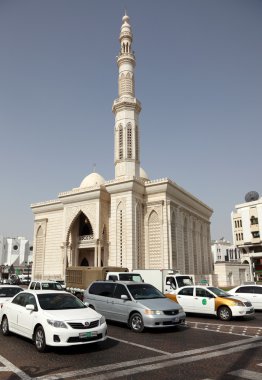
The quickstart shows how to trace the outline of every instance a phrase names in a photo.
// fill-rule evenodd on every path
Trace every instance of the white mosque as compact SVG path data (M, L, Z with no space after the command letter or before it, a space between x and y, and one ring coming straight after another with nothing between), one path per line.
M38 279L57 278L65 278L65 271L68 266L120 266L135 269L141 268L150 269L173 268L185 273L200 274L212 272L212 263L210 229L210 218L213 210L168 178L150 180L140 165L139 115L141 110L141 104L135 96L135 58L132 48L133 35L128 16L124 15L119 39L121 47L117 62L119 70L118 85L118 97L113 103L112 109L115 116L114 139L114 154L115 178L107 181L99 174L94 172L85 177L79 187L58 194L58 199L30 205L34 215L34 237L33 278Z

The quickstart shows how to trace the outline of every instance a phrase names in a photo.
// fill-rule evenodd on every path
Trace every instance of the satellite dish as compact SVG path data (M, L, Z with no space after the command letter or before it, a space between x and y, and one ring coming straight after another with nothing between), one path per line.
M252 191L248 192L245 196L245 200L246 202L250 202L255 201L259 199L259 195L258 192L254 191Z

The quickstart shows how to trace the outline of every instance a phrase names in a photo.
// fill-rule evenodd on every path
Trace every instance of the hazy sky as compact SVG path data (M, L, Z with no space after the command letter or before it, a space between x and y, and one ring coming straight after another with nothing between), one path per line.
M118 38L125 7L130 18L134 36L133 47L136 57L136 95L143 105L140 116L141 136L141 164L151 179L168 177L212 208L214 212L211 222L211 239L223 237L232 241L230 214L236 204L242 203L247 192L254 189L262 196L261 153L262 131L262 0L0 0L0 158L1 166L0 209L0 236L24 236L31 239L33 235L33 216L29 204L58 198L59 193L79 186L84 177L93 171L93 166L107 180L114 178L114 116L111 111L113 101L117 96L117 73L116 56L120 48Z

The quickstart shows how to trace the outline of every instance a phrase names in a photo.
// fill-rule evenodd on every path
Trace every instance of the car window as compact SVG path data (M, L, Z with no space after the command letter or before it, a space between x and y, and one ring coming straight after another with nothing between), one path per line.
M249 286L250 287L245 286L238 288L236 291L236 293L253 293L253 287Z
M34 289L35 285L35 282L32 282L30 286L30 289Z
M193 296L193 288L183 288L185 289L181 289L178 293L180 295L189 296Z
M165 296L157 289L153 286L149 284L145 284L141 283L140 284L136 283L137 284L127 285L127 287L133 298L137 300L140 299L148 299L161 298L165 298Z
M5 287L6 288L1 287L3 288L0 288L0 298L3 297L12 297L16 295L18 293L24 290L21 288Z
M114 292L114 298L119 298L120 300L121 296L121 295L125 295L129 297L127 298L130 298L130 296L125 286L121 284L117 284Z
M39 294L37 295L39 303L42 309L47 310L56 310L75 309L86 308L86 306L76 297L68 293L64 292L65 293L53 293Z
M12 301L12 303L25 307L25 306L31 302L28 301L32 298L28 297L33 295L30 294L25 292L20 292Z
M199 297L204 297L208 298L206 297L210 298L215 297L212 294L205 289L201 288L196 288L196 296Z
M254 287L254 293L257 294L262 294L262 287Z
M89 293L92 294L109 297L113 297L113 295L116 283L109 283L103 282L105 283L96 283L92 284L89 290Z

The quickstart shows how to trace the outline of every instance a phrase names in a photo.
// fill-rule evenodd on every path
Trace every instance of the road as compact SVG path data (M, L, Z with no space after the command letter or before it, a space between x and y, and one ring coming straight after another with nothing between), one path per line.
M183 380L187 379L196 380L221 380L248 379L257 380L262 378L262 312L257 312L254 319L247 320L243 319L226 322L222 322L213 317L205 317L197 315L188 315L186 326L163 330L147 330L140 334L134 333L124 325L113 323L108 323L108 332L109 338L105 342L98 344L59 349L51 348L44 354L38 353L30 341L14 335L7 337L0 335L0 380L55 380L59 379L100 380L118 379L123 380Z

